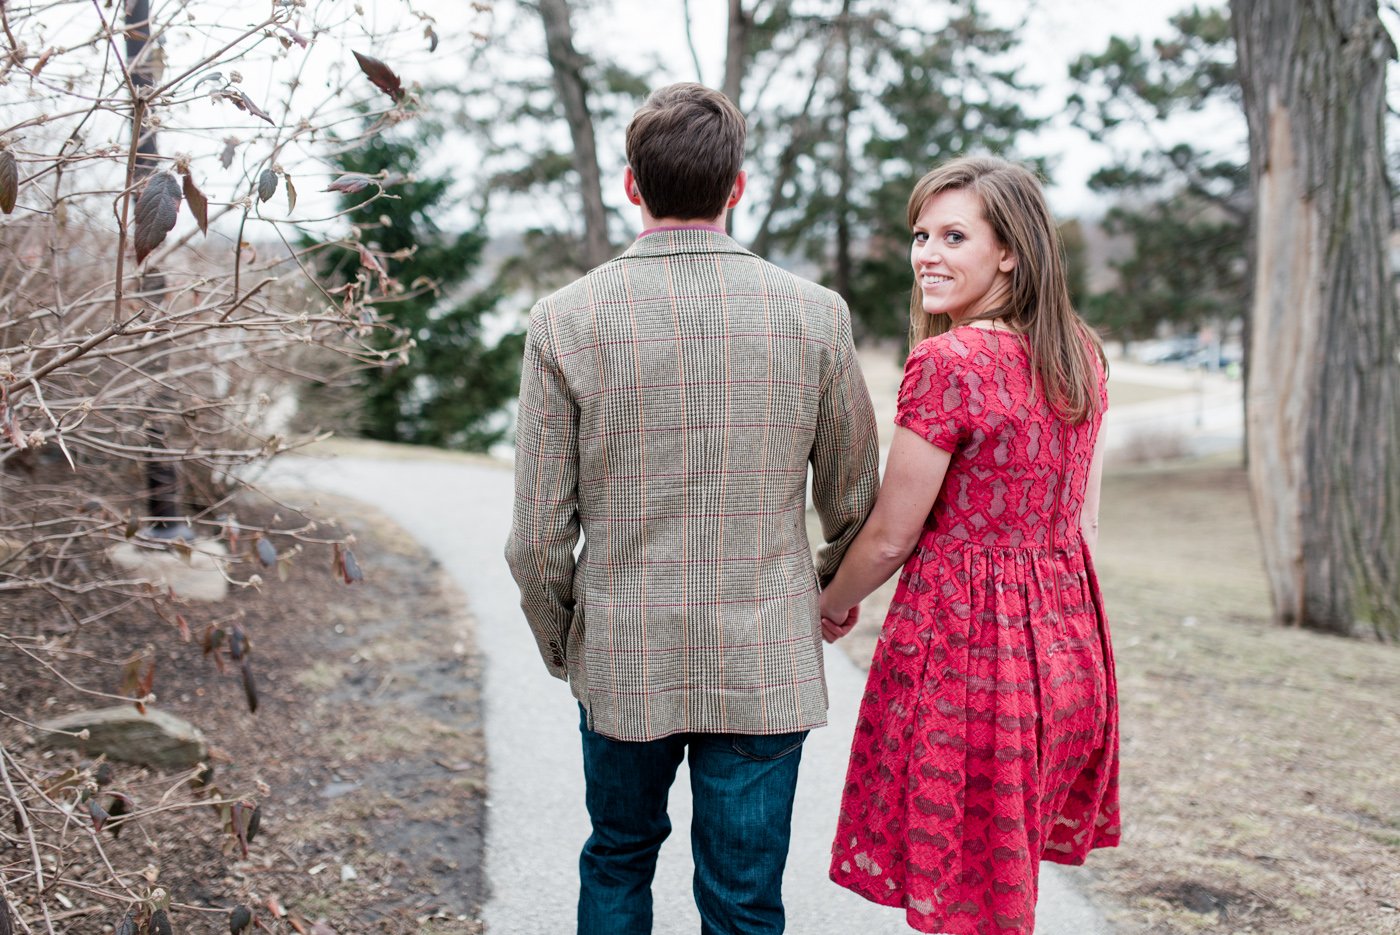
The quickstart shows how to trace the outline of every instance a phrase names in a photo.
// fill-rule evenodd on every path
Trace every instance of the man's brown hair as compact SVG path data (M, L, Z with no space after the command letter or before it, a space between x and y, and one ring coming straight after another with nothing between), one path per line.
M626 130L626 155L642 199L652 217L691 220L716 218L725 208L742 163L745 143L745 120L739 110L724 94L696 83L677 83L655 90L634 115Z

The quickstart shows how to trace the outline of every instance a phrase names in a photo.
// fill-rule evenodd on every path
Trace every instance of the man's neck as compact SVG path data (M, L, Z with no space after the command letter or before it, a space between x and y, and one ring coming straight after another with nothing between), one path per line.
M642 207L641 216L643 234L661 230L688 229L710 229L725 233L725 225L727 210L714 218L702 219L654 218Z

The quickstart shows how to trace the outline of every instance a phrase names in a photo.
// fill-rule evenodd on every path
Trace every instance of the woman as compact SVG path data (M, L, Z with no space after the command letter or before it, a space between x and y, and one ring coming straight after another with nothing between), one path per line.
M884 481L877 504L821 599L824 636L835 641L854 625L860 601L902 564L900 581L872 664L854 742L833 854L832 879L879 903L905 907L908 924L921 931L974 935L1033 932L1039 860L1081 864L1089 850L1118 843L1116 687L1108 631L1090 558L1096 539L1102 452L1098 429L1107 400L1099 341L1070 306L1057 232L1035 177L1024 168L994 158L964 158L932 171L917 184L908 204L915 286L911 312L911 344Z

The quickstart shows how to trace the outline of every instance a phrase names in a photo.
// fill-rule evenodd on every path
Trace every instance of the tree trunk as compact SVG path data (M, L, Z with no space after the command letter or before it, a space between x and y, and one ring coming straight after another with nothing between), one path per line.
M855 105L851 84L851 72L853 49L850 16L850 0L844 0L838 23L838 30L842 47L842 71L841 75L838 170L838 187L836 227L836 250L833 289L849 302L851 298L852 267L851 254L850 196L852 179L852 169L850 155L850 136L851 120Z
M783 195L783 191L796 172L798 158L812 140L815 131L810 115L819 85L824 74L830 46L830 40L824 45L814 68L812 79L801 111L790 123L788 140L777 162L777 171L771 182L771 191L767 207L756 235L749 247L752 252L766 258L773 244L773 225L778 211L787 206L789 199Z
M748 60L747 48L749 31L752 24L752 12L744 10L743 0L729 0L728 30L727 37L724 81L722 92L739 108L743 78L747 70Z
M601 191L601 182L592 117L588 107L582 70L586 60L575 50L568 0L539 0L539 9L546 33L547 56L553 72L557 92L569 126L573 147L572 163L578 174L585 226L582 261L590 269L609 259L611 252L606 223L607 219Z
M1378 20L1376 0L1233 0L1232 17L1250 139L1250 161L1255 200L1255 281L1250 324L1251 353L1247 387L1249 473L1278 622L1349 634L1362 619L1389 637L1400 637L1400 321L1386 254L1392 223L1384 154L1385 68L1396 49Z

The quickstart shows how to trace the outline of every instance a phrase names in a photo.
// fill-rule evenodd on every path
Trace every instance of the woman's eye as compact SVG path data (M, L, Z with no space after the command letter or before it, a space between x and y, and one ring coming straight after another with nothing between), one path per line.
M928 238L927 232L916 232L913 237L914 243L919 244L927 243Z
M945 237L948 243L953 244L961 243L964 239L963 234L953 231L948 233Z

